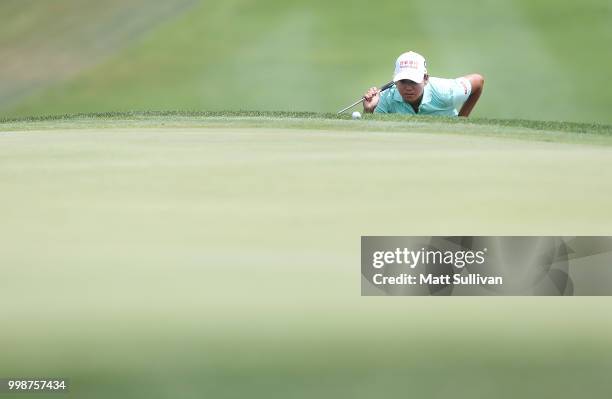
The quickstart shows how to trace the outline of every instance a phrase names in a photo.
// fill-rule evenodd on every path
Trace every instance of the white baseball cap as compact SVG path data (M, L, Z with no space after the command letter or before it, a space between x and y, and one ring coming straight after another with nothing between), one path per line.
M427 74L425 58L418 53L410 51L402 54L396 59L393 81L396 82L400 80L407 79L419 83L423 82L425 73Z

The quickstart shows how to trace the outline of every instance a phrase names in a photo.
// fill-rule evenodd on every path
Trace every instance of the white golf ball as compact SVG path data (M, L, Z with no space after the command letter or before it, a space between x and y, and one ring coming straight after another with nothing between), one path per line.
M357 111L354 111L352 114L352 118L355 119L361 119L361 113Z

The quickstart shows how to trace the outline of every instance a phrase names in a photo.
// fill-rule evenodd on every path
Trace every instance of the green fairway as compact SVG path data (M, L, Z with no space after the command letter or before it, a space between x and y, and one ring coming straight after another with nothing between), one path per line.
M0 27L0 51L3 61L0 65L0 112L8 110L31 96L35 97L49 87L60 86L96 65L108 60L152 31L189 9L198 0L180 0L169 2L158 0L107 0L102 3L94 0L58 0L50 1L28 0L3 0L0 4L0 13L2 20Z
M216 2L182 0L172 7L161 1L112 1L102 7L94 1L61 0L52 2L61 12L48 11L41 1L7 1L0 3L0 13L12 22L0 27L0 50L6 57L0 96L0 115L12 115L164 109L243 110L273 110L334 112L353 101L374 85L381 85L390 80L396 56L412 48L426 55L431 76L454 77L478 71L486 77L484 94L473 115L483 117L612 123L612 93L609 72L612 68L612 52L606 51L612 39L612 3L601 0L587 0L579 2L543 0L465 1L459 8L454 1L417 2L377 1L257 1L231 0Z
M609 235L612 222L612 137L609 126L547 124L474 120L473 124L430 119L352 120L312 114L284 115L166 113L162 114L124 114L4 121L0 123L0 241L2 318L0 376L68 376L73 382L73 397L105 398L222 397L311 398L397 396L421 397L574 398L588 388L589 396L610 397L612 334L611 301L604 298L394 298L360 297L360 235L499 235Z

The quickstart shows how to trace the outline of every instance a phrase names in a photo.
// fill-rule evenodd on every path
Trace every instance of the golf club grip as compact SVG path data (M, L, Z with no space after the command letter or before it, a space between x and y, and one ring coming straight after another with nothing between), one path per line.
M393 83L395 82L391 81L380 88L379 92L382 92L388 89L395 84Z

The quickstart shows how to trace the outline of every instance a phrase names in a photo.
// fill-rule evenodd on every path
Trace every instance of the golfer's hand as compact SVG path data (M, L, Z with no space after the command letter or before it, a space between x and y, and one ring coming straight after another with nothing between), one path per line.
M371 87L364 95L364 99L363 103L364 113L372 113L376 107L379 101L380 97L380 93L377 87Z

